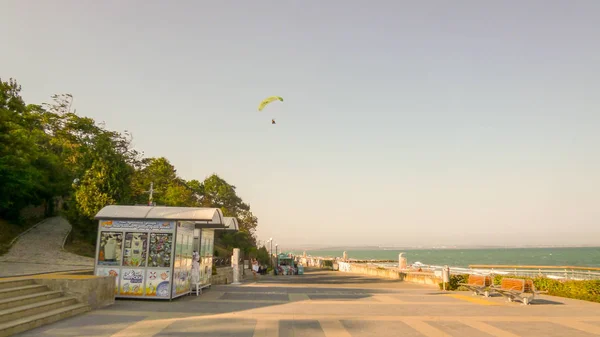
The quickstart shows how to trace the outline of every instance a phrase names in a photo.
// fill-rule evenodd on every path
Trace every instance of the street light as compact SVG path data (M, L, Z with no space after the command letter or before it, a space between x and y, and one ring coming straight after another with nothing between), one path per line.
M278 244L274 245L276 246L276 267L278 267Z
M273 267L272 262L272 239L273 241L272 237L269 239L270 247L269 253L270 257L270 266Z

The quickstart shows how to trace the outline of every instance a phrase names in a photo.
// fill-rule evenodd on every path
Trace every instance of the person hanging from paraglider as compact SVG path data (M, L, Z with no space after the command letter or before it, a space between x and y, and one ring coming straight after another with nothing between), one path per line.
M275 101L279 101L283 102L283 98L279 96L271 96L265 99L259 104L258 111L262 111L265 107L267 105ZM276 124L276 122L274 118L271 121L272 125Z

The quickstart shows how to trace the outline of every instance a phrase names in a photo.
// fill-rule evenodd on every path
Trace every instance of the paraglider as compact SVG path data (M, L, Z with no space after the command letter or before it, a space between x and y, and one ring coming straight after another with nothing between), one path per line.
M283 98L279 96L271 96L269 97L268 97L262 101L261 102L258 107L258 111L262 111L265 107L267 105L277 100L283 102ZM275 124L276 124L275 119L272 119L272 125Z
M275 101L278 100L282 102L283 102L283 98L278 96L271 96L265 99L259 104L258 111L262 111L266 105L270 104L270 103Z

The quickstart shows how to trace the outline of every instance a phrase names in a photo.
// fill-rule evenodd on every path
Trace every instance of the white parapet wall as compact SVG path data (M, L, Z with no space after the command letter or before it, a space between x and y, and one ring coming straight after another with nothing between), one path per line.
M373 265L358 263L338 262L338 270L341 272L359 274L379 277L387 279L394 279L407 282L431 285L437 285L442 282L441 278L435 274L430 272L416 272L405 270L400 270L393 268L385 268Z

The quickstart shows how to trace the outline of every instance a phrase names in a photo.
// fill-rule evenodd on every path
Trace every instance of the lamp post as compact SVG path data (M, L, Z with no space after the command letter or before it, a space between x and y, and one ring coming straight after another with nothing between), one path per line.
M276 267L278 267L278 244L274 245L276 246Z
M273 239L271 238L269 239L270 247L269 253L270 257L270 266L273 267L272 260L272 241Z

